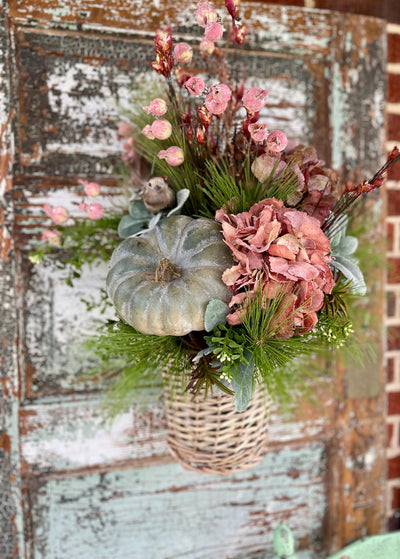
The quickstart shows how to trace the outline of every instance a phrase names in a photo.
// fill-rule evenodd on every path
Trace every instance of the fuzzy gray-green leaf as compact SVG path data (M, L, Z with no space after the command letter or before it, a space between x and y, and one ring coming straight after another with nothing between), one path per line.
M209 333L215 327L219 324L224 324L226 321L226 317L229 313L229 309L228 305L224 302L220 300L211 300L208 304L206 308L205 315L205 330Z

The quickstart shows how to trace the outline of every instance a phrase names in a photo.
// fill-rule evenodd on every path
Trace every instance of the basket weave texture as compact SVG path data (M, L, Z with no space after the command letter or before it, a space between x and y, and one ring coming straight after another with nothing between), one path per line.
M268 424L271 399L266 391L256 385L252 401L244 412L238 413L235 409L234 398L224 393L208 394L206 399L203 391L195 398L182 393L179 389L173 390L173 398L168 387L164 391L166 414L168 426L167 442L171 453L185 469L205 473L230 474L252 468L264 458L267 452Z

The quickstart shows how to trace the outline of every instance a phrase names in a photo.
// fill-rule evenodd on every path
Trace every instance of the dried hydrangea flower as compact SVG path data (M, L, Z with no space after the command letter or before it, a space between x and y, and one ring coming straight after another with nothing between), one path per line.
M237 264L224 272L222 279L234 295L230 303L231 312L227 320L231 325L240 324L246 311L246 306L260 289L264 298L274 298L280 293L285 293L278 321L274 328L276 337L285 338L293 336L296 332L303 333L310 331L317 322L316 312L322 307L324 300L324 293L331 293L334 283L329 263L330 241L321 229L319 221L305 213L284 206L283 202L271 197L255 204L248 211L237 214L228 214L224 208L216 212L216 220L222 223L222 228L225 241L230 248Z

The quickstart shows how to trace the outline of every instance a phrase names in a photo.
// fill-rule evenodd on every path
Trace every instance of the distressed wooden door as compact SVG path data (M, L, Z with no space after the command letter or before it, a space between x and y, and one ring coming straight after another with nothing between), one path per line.
M161 402L121 415L111 426L103 423L100 409L101 395L89 385L76 384L75 377L89 365L85 356L75 350L74 339L89 328L97 313L86 313L82 298L96 302L105 274L104 265L86 270L73 289L64 282L56 265L32 267L27 257L33 240L46 224L42 203L71 205L78 177L94 179L111 192L116 183L112 174L119 150L116 134L118 107L127 105L131 80L143 76L153 55L152 34L156 28L173 24L176 37L197 44L199 31L194 24L194 2L142 1L0 0L0 89L1 148L0 181L1 270L0 497L0 558L35 559L242 559L271 557L272 531L281 520L290 525L305 558L320 558L363 535L377 533L384 528L385 441L381 367L378 362L369 368L338 371L330 381L324 405L314 409L301 402L289 417L276 410L271 424L270 453L260 466L244 474L229 476L204 476L183 470L168 454L165 439L165 423ZM384 23L370 18L242 1L241 14L250 27L252 39L239 63L245 63L250 83L270 90L268 109L270 129L280 128L296 141L315 144L326 163L343 170L357 167L363 174L374 171L382 152L385 59Z

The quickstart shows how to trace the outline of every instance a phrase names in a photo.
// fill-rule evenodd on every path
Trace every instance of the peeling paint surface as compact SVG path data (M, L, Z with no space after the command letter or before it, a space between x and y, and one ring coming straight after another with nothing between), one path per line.
M41 526L34 525L37 558L65 559L94 558L92 550L96 549L96 559L150 559L188 557L195 559L209 559L213 557L227 557L238 559L257 557L271 547L272 528L282 517L282 503L290 498L295 538L307 538L323 513L325 504L321 490L323 482L319 470L322 447L304 447L301 452L288 449L267 457L262 464L249 473L226 477L216 476L199 476L195 473L182 471L179 465L173 464L130 470L124 470L56 480L50 479L41 484L34 509L35 517L41 519ZM295 480L292 473L295 468L296 474Z

